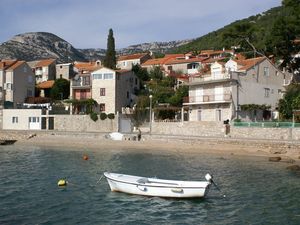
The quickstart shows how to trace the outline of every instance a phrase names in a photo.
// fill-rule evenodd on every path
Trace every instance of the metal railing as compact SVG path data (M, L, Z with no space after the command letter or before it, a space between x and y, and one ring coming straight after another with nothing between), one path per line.
M300 123L286 122L233 122L233 125L237 127L253 127L270 128L285 128L300 127Z
M222 73L217 75L206 74L208 75L203 75L199 77L190 77L189 79L189 83L194 83L195 81L195 83L208 81L219 80L230 79L231 77L229 73Z
M233 99L232 98L231 94L219 94L215 95L205 95L193 96L185 97L183 100L184 103L197 103L220 102L229 102Z

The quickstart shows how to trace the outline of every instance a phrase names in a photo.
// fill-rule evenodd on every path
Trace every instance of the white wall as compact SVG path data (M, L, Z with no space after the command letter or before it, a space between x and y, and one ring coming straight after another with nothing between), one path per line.
M41 120L42 110L40 109L3 109L3 130L30 130L29 117L33 117L38 118L36 122L35 123L31 123L31 127L32 129L41 130Z

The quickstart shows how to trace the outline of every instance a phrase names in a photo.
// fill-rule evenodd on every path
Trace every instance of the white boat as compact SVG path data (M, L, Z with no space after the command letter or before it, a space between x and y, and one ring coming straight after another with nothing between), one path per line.
M121 133L117 132L113 132L109 134L108 137L109 139L119 141L123 140L123 136L125 136Z
M205 177L206 181L188 181L168 180L135 176L123 174L105 172L104 175L106 177L110 187L111 191L125 192L126 193L139 195L152 196L164 197L179 198L194 198L205 197L209 190L210 185L213 182L212 177L209 173Z

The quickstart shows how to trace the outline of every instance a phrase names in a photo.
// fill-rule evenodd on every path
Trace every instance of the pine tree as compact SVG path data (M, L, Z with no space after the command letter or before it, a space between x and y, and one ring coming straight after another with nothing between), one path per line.
M104 61L104 66L108 68L115 69L116 67L116 56L115 45L115 41L113 35L113 30L111 29L110 28L107 40L107 48L106 55Z

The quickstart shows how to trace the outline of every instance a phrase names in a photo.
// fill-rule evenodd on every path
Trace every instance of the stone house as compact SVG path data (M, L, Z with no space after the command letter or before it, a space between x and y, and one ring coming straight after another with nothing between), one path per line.
M65 63L63 64L57 64L56 67L56 79L58 79L62 78L67 80L71 80L75 75L74 67L72 63Z
M25 61L11 60L0 60L0 93L1 105L4 105L4 108L15 108L22 105L25 101L27 97L33 97L35 93L35 87L34 74L29 66Z
M190 77L188 85L189 87L189 97L184 102L184 106L189 107L189 121L218 121L240 119L247 121L264 120L272 119L272 114L276 109L279 99L281 99L286 86L289 84L292 78L291 76L283 73L278 69L274 65L270 60L265 57L261 57L244 60L230 60L226 63L218 62L213 63L210 67L210 72L197 77ZM269 110L256 110L252 111L242 110L243 106L252 104L263 106L270 106Z
M97 101L98 105L98 112L113 113L121 112L123 107L131 107L135 104L136 98L135 93L140 87L139 81L136 75L130 70L114 70L104 67L91 73L92 84L91 93L92 98Z

